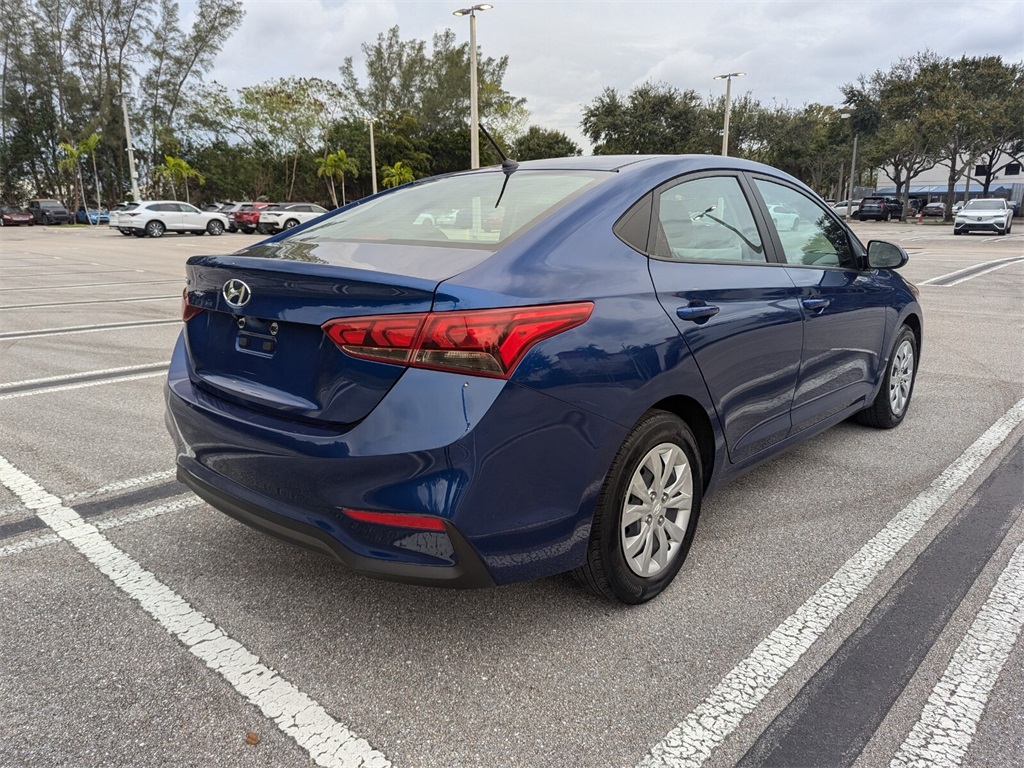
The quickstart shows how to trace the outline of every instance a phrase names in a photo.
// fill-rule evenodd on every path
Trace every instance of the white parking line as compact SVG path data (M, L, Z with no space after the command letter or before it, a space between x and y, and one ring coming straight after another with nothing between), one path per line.
M973 265L956 271L915 283L919 286L929 285L978 269L983 266L989 266L989 268L968 275L961 279L949 283L945 283L942 287L952 287L968 280L1014 264L1022 261L1021 256L1016 256L1005 259Z
M0 340L9 339L27 339L52 336L99 332L117 330L128 330L143 327L166 325L180 323L180 318L173 319L142 321L127 323L113 323L85 326L64 327L50 328L31 331L16 331L0 333Z
M166 371L158 371L156 372L145 373L81 382L72 384L60 385L0 394L0 401L73 390L110 384L166 376Z
M7 390L52 383L57 383L70 380L80 379L84 377L93 377L97 378L151 368L155 365L161 364L167 366L169 362L163 362L120 367L116 368L96 370L72 374L65 374L0 384L0 394Z
M1024 419L1023 399L1016 403L920 494L898 513L799 608L756 647L750 655L730 671L708 696L641 761L642 768L686 766L692 768L702 765L712 752L768 694L784 675L887 565L983 463L986 459Z
M118 481L93 490L72 493L65 496L64 502L69 502L122 491L141 486L152 484L173 478L175 474L175 470L164 470L134 478Z
M179 496L177 500L156 506L139 510L123 515L97 521L95 525L98 530L103 531L112 529L139 522L172 512L179 511L203 504L202 500L192 494L183 498ZM61 539L57 534L49 533L12 544L0 547L0 558L51 545L58 543ZM19 508L24 511L24 507Z
M954 768L958 766L971 743L993 687L1024 625L1024 543L1016 550L949 663L943 675L930 696L919 719L891 761L890 768L907 768L911 766L930 766Z
M387 758L330 716L319 704L271 669L192 607L189 603L106 539L94 525L88 523L74 510L0 456L0 483L11 491L59 536L70 543L95 567L136 602L195 656L216 672L309 754L317 765L341 768L385 768L391 765Z

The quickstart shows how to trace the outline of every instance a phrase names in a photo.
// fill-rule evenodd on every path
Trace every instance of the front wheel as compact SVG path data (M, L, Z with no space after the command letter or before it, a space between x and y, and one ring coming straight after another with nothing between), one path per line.
M890 429L899 425L905 417L913 391L917 365L917 340L911 328L904 324L899 329L888 364L884 382L871 406L856 414L856 420L864 425L882 429Z
M212 236L218 236L224 233L225 228L223 223L219 220L213 219L207 224L206 231Z
M585 564L576 570L574 575L598 595L627 604L640 604L657 596L673 579L683 564L694 536L702 495L702 470L696 441L689 427L674 414L655 410L647 413L630 432L614 460L601 492L593 520Z

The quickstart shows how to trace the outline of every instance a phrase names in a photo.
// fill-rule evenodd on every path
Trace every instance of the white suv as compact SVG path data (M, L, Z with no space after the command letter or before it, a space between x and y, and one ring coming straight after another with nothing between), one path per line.
M314 219L326 213L326 209L318 205L309 203L292 203L268 207L260 213L258 228L263 234L272 234L282 230L289 229L298 225Z
M975 230L982 231L992 231L999 235L1004 235L1010 233L1012 226L1013 210L1003 198L979 198L968 201L956 215L954 221L954 235L958 235Z
M228 219L223 213L202 211L190 204L177 201L151 201L129 206L120 212L115 219L112 215L110 226L119 230L124 234L133 234L139 237L160 237L166 232L220 235L228 228Z

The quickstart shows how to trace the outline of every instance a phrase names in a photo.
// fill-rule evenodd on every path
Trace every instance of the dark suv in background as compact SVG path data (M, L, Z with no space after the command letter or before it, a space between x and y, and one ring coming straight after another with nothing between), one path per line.
M903 211L902 204L899 199L892 197L877 196L863 198L856 216L860 220L874 219L881 221L888 221L892 219L900 219Z
M72 222L72 215L59 201L52 199L34 199L29 202L28 210L33 216L36 223L49 225L52 224L68 224Z

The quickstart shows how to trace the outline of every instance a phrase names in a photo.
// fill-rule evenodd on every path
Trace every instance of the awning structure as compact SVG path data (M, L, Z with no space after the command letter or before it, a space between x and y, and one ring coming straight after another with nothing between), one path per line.
M944 185L911 185L909 191L911 195L923 195L946 194L949 186ZM991 186L988 195L1005 197L1012 191L1010 187L1004 186ZM897 189L893 186L876 189L876 195L895 195ZM954 185L954 193L963 193L967 191L967 184L960 182ZM980 193L983 187L980 183L972 183L970 187L972 191Z

